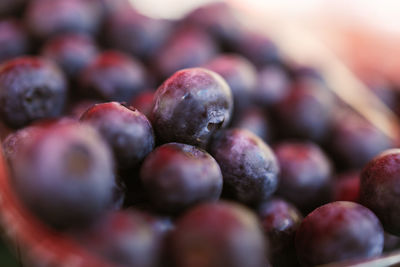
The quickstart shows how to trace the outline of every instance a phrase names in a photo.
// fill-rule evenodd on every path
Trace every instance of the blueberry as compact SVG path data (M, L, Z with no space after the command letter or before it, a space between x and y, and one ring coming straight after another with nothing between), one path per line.
M256 68L254 67L252 63L245 58L239 55L235 54L222 54L215 58L204 65L204 67L217 73L221 75L226 81L231 88L234 100L234 114L241 114L243 110L251 105L252 96L254 92L256 84L257 76Z
M400 235L400 211L398 201L400 194L398 189L400 185L400 149L391 149L383 152L370 161L364 168L361 175L360 194L360 202L364 205L372 210L378 217L381 221L386 231L392 234Z
M0 21L0 63L5 61L27 53L29 49L29 39L27 34L22 26L20 22L14 19L4 19Z
M105 103L97 104L87 110L82 116L80 120L91 125L98 130L109 145L113 150L116 161L119 168L130 168L138 166L145 157L153 150L155 143L152 126L146 117L136 109L126 107L116 102Z
M227 267L263 267L267 266L267 243L264 237L255 214L240 205L226 202L218 202L220 203L205 204L195 207L189 211L178 220L175 231L173 232L169 243L170 255L174 264L173 266L180 267Z
M161 253L161 236L148 220L147 216L134 210L127 210L109 213L88 230L83 233L76 234L78 240L91 251L98 254L101 257L111 263L117 264L117 266L154 267L159 266Z
M296 266L298 265L296 257L296 253L294 243L296 231L299 227L303 217L300 212L290 203L278 198L274 198L262 204L258 209L258 214L260 218L262 227L265 234L268 238L270 242L271 258L271 262L274 267L285 266Z
M100 54L85 68L81 74L81 89L83 94L90 97L99 98L108 101L128 102L137 94L146 88L147 73L143 65L138 61L122 53L115 51L107 51Z
M255 107L253 107L245 110L239 115L233 124L234 128L242 128L248 130L256 135L266 142L271 139L272 131L271 122L268 117L267 114L260 109Z
M274 150L280 166L281 170L279 178L280 178L277 194L293 203L302 210L308 211L313 209L326 202L330 199L329 193L332 173L332 169L330 161L322 150L316 144L309 142L284 142L277 145Z
M332 186L333 193L332 200L335 201L348 201L359 202L360 192L360 171L351 171L339 175L334 178Z
M318 208L308 215L302 222L297 232L295 241L298 258L303 266L312 266L350 259L360 259L378 256L382 253L384 239L382 227L377 217L370 210L359 204L353 202L339 201L327 204Z
M258 73L257 79L257 83L253 94L254 102L262 107L270 107L275 105L284 99L290 92L292 88L291 85L291 81L287 73L282 67L270 65L262 68Z
M333 127L329 141L329 147L337 162L338 166L346 168L361 168L369 161L378 154L386 149L396 146L387 136L364 118L354 112L348 111L338 116L333 125Z
M65 79L62 72L52 63L40 57L21 57L6 62L0 66L0 113L4 121L11 127L18 128L26 125L33 121L44 118L61 116L66 100L67 88Z
M218 49L213 39L203 31L197 28L187 26L179 29L171 36L164 46L161 47L154 57L153 61L160 77L164 78L168 77L177 71L186 68L198 67L204 64L216 55Z
M257 66L260 67L274 63L280 63L280 54L277 47L273 41L264 34L253 31L250 31L243 29L236 39L233 45L234 50L248 58L251 61Z
M206 152L193 146L176 143L168 143L157 148L147 156L140 170L140 178L149 196L155 207L162 211L173 213L181 211L200 202L211 201L217 201L221 193L223 181L221 171L216 161Z
M155 93L155 91L150 90L146 90L139 94L131 100L130 105L139 110L142 113L148 118L150 118L153 106L153 101Z
M41 54L45 57L50 59L56 62L64 71L70 78L76 78L81 71L93 60L98 52L98 48L92 39L88 36L80 34L64 34L51 39L47 41L42 50Z
M182 23L191 24L203 29L211 35L217 40L224 46L230 46L238 37L240 33L240 25L232 9L225 3L221 2L217 2L202 6L196 9L191 12L183 19Z
M321 85L315 83L311 84L307 82L299 82L294 84L289 94L281 101L277 105L275 111L277 119L283 135L291 137L310 139L319 142L324 141L332 125L335 103L333 98L326 88L321 87Z
M166 20L156 19L148 17L131 8L119 8L110 15L106 22L105 36L106 42L110 44L113 48L118 49L135 56L144 59L148 59L153 56L156 51L166 42L172 30L172 23Z
M41 0L39 1L30 1L25 16L27 27L34 36L41 39L46 39L55 35L58 34L74 32L92 34L96 33L98 29L100 21L100 13L84 0L59 0L55 1L51 0Z
M233 103L231 91L229 87L222 77L216 73L202 68L191 68L182 70L177 72L169 78L158 88L154 97L154 106L150 117L157 136L161 142L178 142L205 147L213 134L218 130L227 126L231 118L231 114L233 107Z
M277 188L279 167L275 155L268 145L264 143L261 139L249 131L242 129L230 129L222 132L214 139L210 146L210 152L217 161L221 168L224 181L224 195L249 205L255 205L265 200L273 194Z
M82 227L96 220L111 206L113 190L115 186L114 169L111 151L94 129L88 126L70 122L72 123L56 124L41 131L29 142L24 143L24 145L14 157L12 163L14 174L12 181L18 194L24 202L37 216L50 225L59 229Z

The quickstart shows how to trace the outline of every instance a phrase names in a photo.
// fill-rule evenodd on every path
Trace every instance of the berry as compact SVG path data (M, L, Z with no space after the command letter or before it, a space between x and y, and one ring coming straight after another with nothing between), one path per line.
M279 165L273 152L268 145L264 143L261 139L249 131L242 129L230 129L222 132L214 139L210 146L210 152L214 157L220 166L222 171L224 182L224 195L237 200L243 203L252 205L257 204L265 200L275 192L278 184L278 179Z
M150 118L153 124L156 134L160 141L165 142L178 142L205 147L213 134L218 130L227 126L230 120L233 107L231 90L223 78L214 72L200 68L183 69L177 72L165 81L158 89L154 97L154 103L152 113Z
M21 57L6 62L0 66L0 113L4 121L10 126L16 128L22 127L36 120L46 118L57 117L62 113L66 100L67 88L65 79L62 72L52 63L40 57Z
M200 202L211 201L217 201L221 193L223 181L221 171L216 161L206 152L193 146L176 143L168 143L157 148L147 156L140 170L140 178L149 196L155 207L162 211L171 212L179 212Z
M266 113L261 110L262 109L256 108L248 108L241 113L236 119L233 125L236 128L242 128L248 130L256 135L266 142L271 139L271 128L270 121Z
M29 49L29 40L27 34L23 28L19 21L12 19L7 19L3 20L0 20L0 63L5 61L27 53Z

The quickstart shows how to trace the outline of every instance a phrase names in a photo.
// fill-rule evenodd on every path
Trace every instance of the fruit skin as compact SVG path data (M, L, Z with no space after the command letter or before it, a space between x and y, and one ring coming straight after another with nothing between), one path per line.
M94 59L98 52L98 48L94 42L89 36L80 34L71 34L71 33L58 36L49 40L45 43L41 53L43 56L56 62L70 78L76 79L79 73Z
M224 180L224 190L223 195L249 205L256 205L265 200L273 194L277 188L278 184L278 180L279 166L274 153L270 147L262 141L259 137L245 129L232 128L224 131L217 135L212 142L209 148L210 152L219 164L221 168Z
M113 191L115 187L114 164L110 149L97 132L89 126L80 124L76 122L61 124L55 124L40 132L24 145L14 157L12 163L14 173L12 181L18 195L31 210L46 223L58 229L75 228L85 227L98 219L107 210L112 206Z
M330 160L320 148L316 144L309 142L283 142L274 147L275 154L278 160L281 172L279 177L280 181L277 192L278 195L296 204L297 207L303 211L310 211L330 200L330 188L332 177L332 168Z
M29 49L29 39L27 34L19 21L15 19L2 19L0 22L0 63L22 55L27 53Z
M105 30L105 42L114 48L144 60L147 60L153 56L156 51L162 47L167 40L172 30L172 23L166 20L150 18L131 8L121 7L112 12L106 21Z
M96 33L98 29L101 17L100 16L99 10L95 9L88 1L80 0L59 0L55 1L51 0L42 0L38 1L30 1L25 14L25 23L27 26L30 33L37 38L44 40L59 34L75 32L73 33L84 33L92 35Z
M181 69L165 81L157 90L154 97L154 104L150 119L155 130L157 138L162 142L178 142L205 147L213 134L218 130L225 127L229 124L233 107L233 101L231 91L229 87L222 77L216 73L202 68Z
M82 94L92 98L97 98L108 101L128 102L136 95L142 91L147 87L146 81L147 75L145 68L139 61L125 54L112 50L101 53L82 71L80 79L81 91Z
M271 262L273 267L286 266L298 266L294 244L295 236L296 232L299 227L303 217L299 210L292 204L280 198L273 198L259 206L258 213L264 233L270 241L271 245L270 249L271 251Z
M161 211L173 213L180 212L198 203L218 200L221 194L223 181L221 171L216 161L205 151L190 145L175 143L170 143L158 147L147 156L141 167L140 174L140 178L146 190L151 201L156 208Z
M255 215L249 210L244 207L237 204L226 202L220 202L216 203L209 203L200 205L190 210L179 219L169 241L170 256L173 262L173 266L180 267L224 267L228 266L233 267L263 267L267 266L267 258L268 252L267 245L267 241L264 237L257 219Z
M39 119L56 117L60 115L64 108L67 96L67 87L65 78L56 65L40 57L34 57L24 56L6 62L0 66L0 114L9 127L19 128Z
M242 56L237 54L221 54L221 55L213 59L204 65L204 67L221 75L231 88L234 100L234 118L240 114L248 107L252 104L252 95L254 94L257 78L257 72L255 66L248 60Z
M157 220L149 218L147 214L132 209L113 212L107 214L93 226L83 232L79 232L75 234L78 241L91 251L103 258L118 266L153 267L159 266L161 254L161 241L162 234L157 227L157 222L152 222L149 220Z
M81 122L87 123L97 129L102 136L113 150L116 161L119 168L124 169L137 167L148 154L153 150L155 143L154 135L152 127L150 123L146 117L136 109L128 107L116 102L108 102L94 105L83 114L80 119Z
M186 68L198 67L204 64L213 58L218 53L218 47L212 38L203 31L198 28L190 26L182 27L176 30L165 44L165 45L160 48L158 52L154 55L153 60L155 67L160 78L164 79L170 76L179 70Z
M357 203L344 201L337 201L321 206L304 218L296 234L296 247L298 259L303 266L312 266L350 259L363 259L381 255L384 241L383 229L377 217L367 208Z
M400 211L398 203L398 199L400 194L398 190L400 183L400 149L390 149L383 152L370 161L364 168L361 174L360 195L360 203L371 209L378 217L386 231L392 234L399 235L400 233Z

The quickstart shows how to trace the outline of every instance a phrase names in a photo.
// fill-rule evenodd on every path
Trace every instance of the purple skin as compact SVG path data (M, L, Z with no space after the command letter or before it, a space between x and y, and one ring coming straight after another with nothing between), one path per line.
M108 263L119 266L155 267L160 265L161 249L161 241L162 233L155 227L155 223L150 221L149 216L134 210L124 210L109 213L92 227L84 232L75 234L77 239L81 243L91 251L104 258Z
M12 19L6 19L0 21L0 63L5 61L27 53L29 49L29 41L28 36L19 21Z
M104 41L109 43L111 47L125 52L137 57L145 60L150 58L167 40L172 30L172 23L166 20L156 19L147 17L130 7L120 8L111 13L106 22Z
M279 165L273 152L268 145L263 142L259 137L249 131L242 129L230 129L220 133L213 141L210 146L209 150L219 164L221 168L224 180L224 188L223 197L231 198L248 205L256 205L267 199L275 192L278 182Z
M25 18L27 27L32 35L40 39L47 39L56 35L67 33L83 33L92 35L96 33L100 25L101 13L86 1L78 0L59 0L55 1L51 0L42 0L40 1L30 1L26 11Z
M298 142L285 142L277 145L274 150L280 166L281 170L279 178L280 182L278 187L277 194L293 203L295 203L297 207L303 211L309 211L329 201L330 197L330 187L332 172L330 161L322 150L316 144L308 142L304 143Z
M380 154L370 161L364 168L361 175L360 196L360 203L371 209L378 217L382 223L386 231L392 234L399 235L400 233L400 207L398 204L400 193L398 189L400 185L400 149L389 149Z
M254 91L253 96L254 102L262 107L270 107L275 105L281 101L290 93L291 89L291 81L288 75L282 67L276 66L266 66L261 69L258 73L257 84Z
M205 204L195 207L189 211L179 219L169 241L169 255L175 267L227 267L263 267L267 266L267 255L268 253L267 244L256 216L251 211L240 205L227 202L218 202L220 203Z
M263 34L256 32L252 32L242 29L240 34L234 41L233 47L235 51L245 56L258 67L262 67L269 64L274 63L279 63L280 59L278 48L276 46L270 39Z
M200 29L193 27L184 27L177 30L170 38L163 47L160 48L158 52L154 56L153 61L156 66L156 70L161 79L168 77L177 71L183 69L201 66L213 58L214 58L218 51L217 46L212 38Z
M198 203L210 201L217 201L221 195L223 181L221 171L216 161L205 151L190 145L175 143L170 143L158 147L147 156L141 167L140 174L140 178L146 190L153 205L160 211L172 213L178 213Z
M329 143L329 147L333 155L337 162L337 165L343 168L362 168L374 157L381 152L396 145L384 134L365 119L351 111L348 111L338 116L333 126Z
M41 54L45 57L50 59L56 62L71 79L76 79L78 75L96 56L98 52L98 48L94 42L89 36L78 34L67 34L61 35L47 41L44 46Z
M40 218L46 223L58 229L84 227L100 218L106 210L112 206L113 191L115 187L114 166L111 152L106 144L97 132L89 126L80 124L76 122L51 125L44 130L35 135L33 139L26 143L13 158L12 164L13 168L13 184L17 193L27 206Z
M36 120L60 116L65 106L67 91L66 79L56 65L40 57L21 57L8 61L0 66L0 114L8 126L15 128L20 128Z
M133 107L137 109L148 118L150 118L153 107L153 102L155 93L156 92L152 90L148 90L139 94L135 97L133 98L131 102L130 102Z
M229 124L233 107L233 100L230 88L221 76L214 72L201 68L191 68L178 71L164 82L157 90L154 97L153 109L150 118L156 133L158 140L162 142L177 142L206 147L210 138L220 129L224 128Z
M299 227L303 217L296 207L282 199L274 198L262 204L258 209L258 213L264 233L270 241L271 247L271 262L273 267L290 266L296 266L298 265L294 243L296 231Z
M275 108L278 122L283 135L290 137L310 139L314 141L320 142L324 140L329 132L332 122L335 104L334 99L328 91L315 83L311 85L309 82L299 82L294 85L290 92Z
M217 3L211 3L207 5L202 6L196 9L190 13L184 18L182 23L190 24L203 29L210 34L224 46L229 46L238 38L240 31L240 24L231 8L227 4L223 2L219 2Z
M266 113L262 110L258 108L253 107L245 110L235 121L233 124L233 127L246 129L255 134L259 137L264 141L268 143L271 138L271 127L269 119Z
M360 171L353 171L349 172L336 176L332 183L332 201L346 201L359 202L360 192Z
M340 261L354 259L365 259L371 257L378 256L382 253L384 240L384 233L381 225L377 217L370 210L359 204L353 202L339 201L327 204L316 209L305 218L297 231L295 241L298 259L303 266L315 266Z
M256 69L250 61L243 57L237 54L221 54L221 55L213 59L204 65L203 67L215 72L221 75L225 80L231 88L234 100L234 117L242 113L244 109L250 106L254 92L257 80L257 73Z
M125 169L137 167L142 161L153 149L155 145L154 133L151 124L145 116L137 110L133 108L126 107L119 103L115 102L110 102L95 105L87 110L80 119L80 121L89 124L99 131L102 136L113 150L118 168Z
M145 68L140 62L126 55L119 52L110 50L100 54L85 68L81 74L80 81L82 92L85 95L93 98L97 98L108 101L128 102L147 87L146 81L147 75Z

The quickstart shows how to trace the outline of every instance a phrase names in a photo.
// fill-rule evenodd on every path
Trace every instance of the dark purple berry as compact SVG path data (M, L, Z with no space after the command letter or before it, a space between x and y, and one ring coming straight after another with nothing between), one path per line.
M147 156L140 170L140 178L149 196L155 207L162 211L171 212L179 212L193 205L201 202L218 200L222 190L222 183L223 183L221 171L216 161L206 152L193 146L176 143L168 143L157 148Z
M400 185L400 149L391 149L385 151L377 156L368 163L363 170L361 175L360 194L360 203L371 209L378 217L382 223L386 231L392 234L399 235L400 233L400 206L398 205L399 201L400 193L399 189Z
M244 129L230 129L223 132L216 136L210 146L210 152L214 157L220 166L222 171L224 182L224 195L237 200L243 203L252 205L257 204L265 200L275 192L278 184L278 178L279 166L274 154L270 147L254 134Z
M153 150L155 143L153 131L151 124L145 116L137 110L126 107L116 102L111 102L107 103L97 104L87 110L82 116L80 120L91 125L92 126L97 129L106 141L113 150L118 167L122 169L137 167L146 156Z
M160 265L161 247L161 236L157 229L153 227L148 218L140 212L131 210L113 212L108 214L87 231L77 236L77 239L90 250L97 254L105 260L121 266L150 267L156 267Z
M0 112L3 119L9 126L17 128L24 126L35 120L60 116L63 110L66 100L67 88L65 79L62 72L52 63L39 57L21 57L6 62L0 66Z
M70 78L76 78L81 71L94 59L98 52L98 48L94 42L89 36L78 34L64 34L66 35L61 35L49 40L44 46L42 50L42 54L43 56L56 62L64 71Z
M353 202L339 201L327 204L318 208L308 215L302 222L296 234L296 248L299 261L304 266L313 266L345 260L352 259L363 259L371 257L378 256L382 253L384 239L382 227L377 217L368 209L363 206Z
M231 88L234 100L234 114L241 114L244 109L251 105L252 96L256 85L257 75L256 68L252 64L252 63L245 58L239 55L235 54L223 54L215 58L204 65L204 67L217 73L221 75L226 81Z
M270 121L267 115L263 110L256 108L250 108L243 111L237 118L233 124L234 128L242 128L248 130L256 135L266 142L271 139L271 128Z
M263 107L269 107L275 105L281 101L290 93L291 89L291 82L288 75L282 67L276 66L266 66L258 72L257 84L254 91L253 98L254 102Z
M116 51L106 51L96 57L83 71L81 75L81 81L82 93L87 96L98 98L109 101L129 102L134 96L142 91L146 88L146 83L147 75L144 66L138 61L126 55Z
M350 172L344 173L335 177L332 182L332 201L346 201L359 202L360 192L360 171L352 171Z
M22 55L27 53L29 49L29 42L27 34L23 28L19 21L12 19L5 20L0 20L0 62L14 58Z
M185 27L180 29L172 35L165 45L158 51L153 60L160 77L164 78L168 77L177 71L185 68L189 68L201 66L214 57L217 53L217 47L213 39L204 32L194 27Z
M72 32L79 33L93 34L97 32L99 26L100 18L99 10L95 9L88 1L82 0L41 0L39 1L30 1L26 13L26 24L31 33L35 36L42 39L46 39L55 35Z
M202 68L191 68L182 70L177 72L165 81L158 89L154 97L154 105L151 116L151 120L157 136L161 142L178 142L205 147L213 134L218 130L227 126L230 120L233 107L233 103L231 91L229 87L222 77L216 73Z
M296 231L299 227L303 217L300 212L290 203L278 198L273 198L260 206L258 210L258 214L260 218L262 227L265 234L268 238L270 242L271 262L274 267L285 266L294 266L298 265L296 257L295 245L294 244Z
M284 142L276 146L274 150L281 170L279 184L277 194L293 203L302 210L309 211L330 200L329 194L332 172L330 161L322 150L318 146L313 143L291 142Z
M172 234L169 245L170 252L169 254L173 262L173 266L180 267L227 267L263 267L267 266L267 244L256 216L249 210L239 205L226 202L221 202L217 203L207 204L200 205L192 209L181 218L177 222L175 231Z
M133 107L137 109L142 113L148 118L150 118L153 107L153 101L155 93L155 91L149 90L145 91L144 91L133 98L134 99L130 102Z
M18 154L13 157L12 163L14 176L12 181L18 194L27 206L40 218L45 222L57 228L81 227L96 220L111 206L113 190L115 186L113 163L110 150L95 130L88 126L76 123L55 124L35 134L33 139L25 143L23 147L19 149Z
M395 144L382 132L368 121L353 112L346 112L340 115L339 115L334 124L329 142L329 147L337 161L338 165L349 168L361 168L374 157L381 152L394 146Z
M113 48L118 49L142 59L147 59L153 56L156 51L167 41L172 29L172 23L165 20L151 18L146 16L131 8L119 8L111 14L106 23L105 39Z

